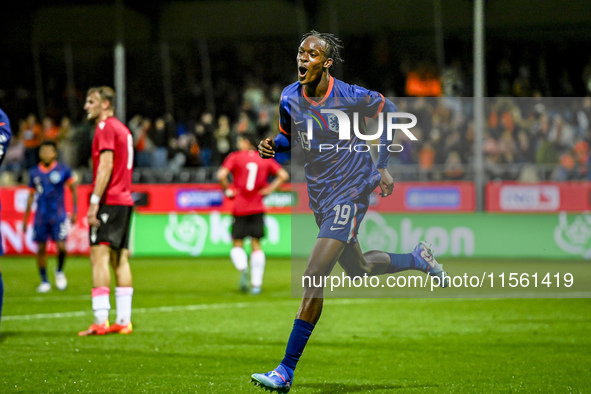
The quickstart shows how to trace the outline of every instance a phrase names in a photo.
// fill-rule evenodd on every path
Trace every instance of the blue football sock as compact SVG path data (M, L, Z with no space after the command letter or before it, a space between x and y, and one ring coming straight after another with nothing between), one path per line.
M407 270L414 269L418 269L420 270L427 269L427 267L417 266L417 262L414 257L411 253L403 254L387 253L390 257L391 261L390 267L388 268L387 273L394 273Z
M2 311L3 299L4 289L2 275L0 272L0 320L1 322Z
M41 279L42 282L48 282L47 275L47 273L46 268L39 268L39 272Z
M294 322L293 328L287 344L285 357L279 365L284 367L291 380L292 380L294 371L310 336L314 328L313 324L297 318Z

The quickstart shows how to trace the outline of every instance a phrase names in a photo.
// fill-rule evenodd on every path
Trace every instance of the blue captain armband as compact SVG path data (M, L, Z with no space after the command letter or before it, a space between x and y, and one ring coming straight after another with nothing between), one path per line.
M285 152L290 150L291 149L291 145L290 140L285 134L281 133L280 132L274 140L275 146L275 151L278 152Z

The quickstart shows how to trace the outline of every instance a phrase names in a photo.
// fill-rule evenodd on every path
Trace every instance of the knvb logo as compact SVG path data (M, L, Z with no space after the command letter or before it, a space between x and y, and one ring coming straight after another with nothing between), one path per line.
M360 131L359 113L355 112L352 115L352 121L347 113L340 110L332 109L321 109L320 113L313 110L308 114L309 116L306 120L306 133L300 133L303 148L307 150L311 150L311 142L314 138L314 128L316 123L317 130L338 133L338 139L349 141L353 134L359 139L363 141L373 141L381 138L385 131L387 139L390 143L393 138L395 129L401 130L411 141L418 141L417 137L409 130L417 125L417 117L411 113L401 112L386 113L386 122L384 122L384 113L380 112L377 121L378 127L375 133L366 134ZM403 150L403 146L396 144L381 144L371 144L377 147L379 152L381 146L386 145L389 152L399 152ZM333 149L341 150L344 148L334 144L326 143L322 143L317 147L320 152ZM364 152L369 151L370 146L366 144L357 144L352 148L357 152ZM396 123L394 119L409 119L410 123ZM296 126L304 121L295 121ZM349 147L345 149L350 151Z

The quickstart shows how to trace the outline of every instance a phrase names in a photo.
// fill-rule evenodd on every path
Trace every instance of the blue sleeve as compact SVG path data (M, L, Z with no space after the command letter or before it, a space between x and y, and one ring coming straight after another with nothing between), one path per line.
M286 96L282 96L280 103L279 112L280 113L279 124L280 133L285 134L288 138L291 136L292 120L290 113L289 102L289 98Z
M274 140L275 146L275 151L280 153L283 152L289 151L291 149L291 145L290 138L289 138L284 134L280 132Z
M0 109L0 164L3 162L7 149L11 139L12 135L10 124L8 117L2 109Z
M279 125L280 131L277 136L274 140L276 152L285 152L291 150L291 139L292 119L290 114L289 101L288 96L282 96L280 103L279 114L280 112Z
M29 176L28 187L31 188L36 189L35 187L34 180L35 176L33 172L34 170L35 169L31 169L30 171L29 169Z

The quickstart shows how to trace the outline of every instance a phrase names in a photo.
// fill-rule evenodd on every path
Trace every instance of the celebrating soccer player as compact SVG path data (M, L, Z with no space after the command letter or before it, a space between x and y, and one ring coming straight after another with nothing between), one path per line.
M93 277L92 304L95 320L88 330L80 332L80 336L114 333L128 334L132 332L131 311L133 290L128 247L130 222L133 204L131 189L133 162L133 138L128 128L114 116L115 92L111 87L89 88L84 108L87 113L87 119L95 121L96 127L92 147L93 179L93 190L87 216L90 232L90 256ZM109 263L113 269L116 281L115 293L117 312L116 324L109 326L110 297L110 285L111 281Z
M260 294L262 285L265 263L265 255L262 249L260 240L264 235L264 210L263 197L273 192L282 184L289 179L289 174L274 160L263 160L256 152L257 142L252 134L244 134L238 137L238 144L239 150L227 156L218 172L218 179L227 197L234 200L233 214L234 220L232 229L233 247L230 254L231 259L235 267L241 272L240 289L246 293L250 288L252 294ZM250 287L248 277L248 257L244 247L244 240L247 236L251 238L251 253L250 264L251 272ZM266 183L270 175L277 175L271 184ZM231 186L228 179L230 173L234 179Z
M12 136L10 124L8 117L4 111L0 107L0 166L5 156L5 154ZM3 300L4 290L2 274L0 269L0 320L1 320ZM2 246L1 232L0 234L0 255L1 257L4 253Z
M346 113L363 122L365 117L376 117L381 113L394 113L397 109L392 102L376 92L357 86L347 84L332 77L329 71L332 65L340 61L339 40L332 35L313 31L304 36L298 49L297 60L298 81L285 88L282 92L280 106L280 132L274 140L269 138L259 142L259 152L262 158L272 158L275 153L289 150L292 144L290 137L293 132L304 153L305 169L311 208L314 213L319 230L319 235L310 255L304 275L311 278L322 278L329 275L337 261L349 277L386 274L412 269L420 270L438 278L442 286L447 286L446 275L441 265L437 263L429 246L422 241L409 254L397 254L378 251L362 252L356 238L360 224L368 208L370 195L379 185L382 198L393 192L393 180L387 170L389 151L385 147L391 144L384 127L380 142L382 148L379 152L377 168L367 150L354 148L363 142L356 133L345 139L340 138L339 126L345 127L340 118L319 119L328 113ZM265 374L253 373L252 381L263 388L285 393L290 390L296 365L321 314L323 303L323 287L308 286L303 288L303 296L287 346L285 356L277 368Z
M27 232L28 219L35 195L37 195L37 208L35 216L33 240L38 244L37 259L37 265L41 279L41 282L37 288L37 292L44 293L51 291L51 285L48 279L46 267L47 263L46 244L49 237L55 242L58 249L58 265L55 274L55 282L57 289L64 291L67 286L67 279L64 272L64 267L66 255L66 247L65 243L68 233L68 229L64 195L65 185L69 186L72 193L73 211L70 219L72 224L76 222L77 202L77 193L75 183L69 167L57 161L57 147L54 141L44 141L40 147L40 164L30 170L29 184L30 192L23 220L23 234Z

